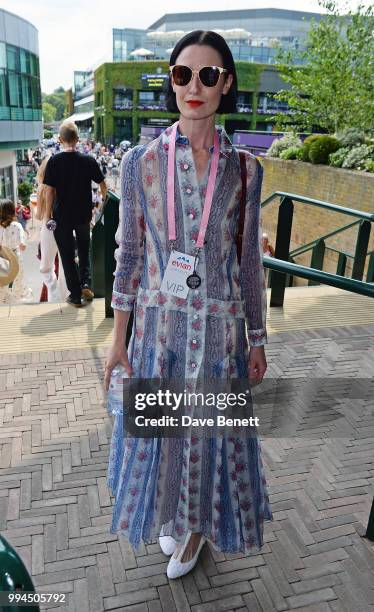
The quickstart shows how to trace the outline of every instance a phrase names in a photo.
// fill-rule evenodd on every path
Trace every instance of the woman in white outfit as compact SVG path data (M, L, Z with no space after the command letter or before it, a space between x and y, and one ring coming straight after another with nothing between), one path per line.
M18 261L19 271L12 283L12 287L6 286L0 287L0 304L10 304L32 300L32 293L31 289L26 287L24 280L24 272L23 261L21 253L26 249L26 237L25 232L20 223L16 221L16 208L14 202L8 199L0 200L0 245L11 249L16 256Z
M47 155L42 162L37 173L37 180L38 184L37 195L37 203L35 217L42 222L40 234L40 248L41 254L40 269L43 279L48 291L48 302L52 302L65 301L68 294L63 267L59 255L59 270L57 279L55 272L55 260L58 249L53 232L47 228L46 222L50 219L46 217L45 186L43 184L45 169L49 158Z

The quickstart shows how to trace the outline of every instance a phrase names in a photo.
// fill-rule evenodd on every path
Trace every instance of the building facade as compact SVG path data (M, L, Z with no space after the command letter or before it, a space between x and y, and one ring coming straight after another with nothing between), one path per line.
M272 94L287 86L278 76L276 62L279 47L291 49L295 63L302 63L299 52L303 49L312 18L317 21L323 18L322 14L279 9L249 9L237 10L166 14L146 29L113 29L113 64L105 63L95 71L95 119L95 138L105 142L117 143L123 139L137 143L142 132L152 133L151 126L169 124L175 117L166 111L165 100L165 83L168 76L168 65L171 52L178 40L189 31L197 29L215 30L225 38L231 50L237 66L239 85L237 113L220 117L230 135L237 129L246 129L271 131L275 124L268 119L278 111L288 112L287 104L274 101Z
M80 133L80 137L89 139L93 137L94 98L94 72L92 68L85 71L74 71L74 82L73 87L66 92L66 110L68 115L67 119L73 121L78 125Z
M141 134L153 126L168 125L177 117L166 110L165 99L165 89L168 77L168 62L161 61L103 63L95 72L94 87L95 103L95 139L102 142L118 144L121 140L129 140L136 144ZM271 131L273 124L266 120L278 110L287 112L287 108L272 99L272 94L285 86L279 76L275 66L255 64L239 60L236 64L238 79L238 113L217 116L219 120L224 126L229 134L233 134L234 130L242 129L263 130Z
M113 29L113 61L123 62L139 59L161 59L168 60L171 52L177 41L187 32L198 29L215 30L225 38L232 52L234 59L265 64L275 64L278 47L293 49L294 62L302 62L297 51L302 48L312 19L319 20L324 17L317 13L267 8L259 9L235 10L166 14L146 29Z
M23 158L25 149L36 146L42 137L42 107L39 66L38 33L36 28L26 20L4 10L0 9L0 198L7 197L16 198L17 187L16 168L16 162Z

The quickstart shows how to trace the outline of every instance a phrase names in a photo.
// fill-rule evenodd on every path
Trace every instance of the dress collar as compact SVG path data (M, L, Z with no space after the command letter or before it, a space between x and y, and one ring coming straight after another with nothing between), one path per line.
M219 136L220 152L221 155L227 157L232 153L233 146L225 130L222 125L217 125L216 127ZM181 134L178 126L177 131L176 140L176 144L183 147L184 146L186 147L190 145L188 137ZM162 141L164 146L168 145L171 132L171 127L168 127L162 134ZM209 150L212 153L215 147L211 146Z

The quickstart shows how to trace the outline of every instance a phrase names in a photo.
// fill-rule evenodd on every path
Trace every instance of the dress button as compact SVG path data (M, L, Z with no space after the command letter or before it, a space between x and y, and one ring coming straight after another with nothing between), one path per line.
M193 316L194 319L197 319L198 317L197 313L196 315L195 313Z
M194 337L192 340L193 345L194 344L198 343L197 342L197 341Z
M193 213L191 213L187 216L191 219L195 218L194 217Z
M191 194L192 190L189 188L187 188L186 191L187 194Z
M193 239L190 241L194 244L197 242L195 241L197 240Z
M192 368L196 368L196 363L194 362L192 362L191 365Z
M188 170L189 166L186 162L183 166L184 171L185 170Z

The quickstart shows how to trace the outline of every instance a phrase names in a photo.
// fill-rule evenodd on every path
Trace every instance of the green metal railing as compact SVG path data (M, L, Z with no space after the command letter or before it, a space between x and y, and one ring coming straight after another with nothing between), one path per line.
M370 297L374 297L374 251L367 252L371 226L374 221L374 214L361 211L285 192L275 192L262 203L263 208L280 197L275 250L275 257L264 257L264 267L271 269L271 291L270 306L283 306L285 288L288 278L292 284L293 275L303 278L314 284L322 283ZM112 317L111 299L115 266L114 252L117 247L115 236L119 221L119 197L114 191L109 191L100 216L92 231L92 249L93 289L96 296L105 298L105 317ZM290 242L293 216L294 202L316 206L342 214L346 214L357 218L354 222L350 223L324 235L307 244L290 251ZM325 245L324 240L356 225L359 226L354 255ZM325 251L326 247L340 254L336 274L328 273L322 270ZM294 257L312 249L311 267L303 266L294 262ZM347 256L354 259L352 278L344 277ZM370 256L366 281L362 281L366 256Z
M4 537L0 535L0 592L13 593L21 594L25 592L35 592L34 586L27 570L23 562L17 553ZM20 612L27 610L30 612L40 612L39 605L23 606L15 603L8 607L0 603L0 612L12 611L13 612Z
M374 541L374 497L373 500L370 513L367 527L365 537L371 541Z
M92 231L91 253L92 271L92 287L96 297L105 298L105 316L109 317L113 316L113 312L111 308L111 299L113 284L113 276L116 264L114 256L114 252L117 247L115 236L119 222L119 196L115 193L109 190L100 215Z
M105 317L110 318L114 316L111 304L114 275L116 264L114 252L118 245L115 240L115 236L119 221L119 197L114 191L108 191L101 213L92 231L91 254L92 276L92 287L96 297L101 298L105 298ZM127 330L126 345L128 345L131 333L133 318L133 314L131 313Z
M264 257L264 265L272 270L271 275L271 291L270 306L283 306L285 288L288 281L292 285L292 275L299 276L308 279L309 285L323 283L372 297L372 291L374 279L374 251L368 252L368 247L372 222L374 222L374 214L365 212L286 192L277 192L269 196L262 204L262 208L268 205L277 198L280 198L275 249L275 258ZM357 217L356 221L340 228L292 251L290 249L294 202L320 207L330 211ZM325 239L348 229L358 224L358 231L354 255L335 249L339 254L336 274L323 272L323 265L326 248ZM312 249L311 267L300 266L294 262L294 257ZM344 277L347 257L353 257L352 279ZM370 256L367 273L366 282L362 281L367 256ZM287 262L288 266L280 265L280 262Z

